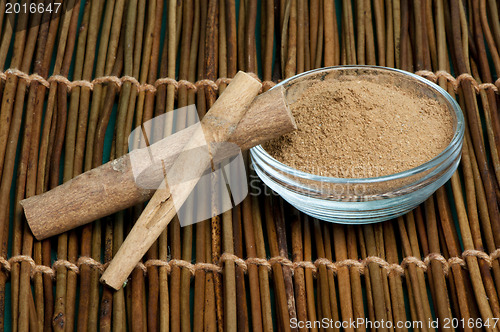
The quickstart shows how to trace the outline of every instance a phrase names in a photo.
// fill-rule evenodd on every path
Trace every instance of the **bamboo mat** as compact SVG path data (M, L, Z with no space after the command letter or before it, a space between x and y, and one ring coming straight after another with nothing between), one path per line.
M396 324L407 321L418 331L437 330L427 322L439 319L439 326L468 330L500 331L493 318L500 318L500 216L499 212L500 146L499 94L500 2L493 0L340 0L264 0L260 1L208 0L108 0L67 0L60 15L0 14L0 175L0 236L1 242L0 301L0 329L16 331L96 331L177 331L296 330L290 321L317 321L325 318L343 322L364 318L375 324L357 326L356 330L412 330ZM343 226L315 220L299 213L254 181L261 194L248 196L243 203L220 216L183 229L173 221L131 275L125 288L116 292L100 286L99 277L142 210L140 205L41 243L33 239L18 202L25 197L41 193L93 167L126 153L129 130L159 114L194 103L202 116L238 70L259 74L266 90L279 80L313 68L343 64L368 64L394 67L417 73L441 85L457 99L466 116L467 126L461 165L450 181L417 209L399 219L367 226ZM383 320L391 325L377 326Z

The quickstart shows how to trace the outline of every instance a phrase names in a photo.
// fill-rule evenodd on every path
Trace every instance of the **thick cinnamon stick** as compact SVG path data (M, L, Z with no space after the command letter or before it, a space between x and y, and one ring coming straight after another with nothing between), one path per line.
M133 267L161 233L163 229L172 219L176 212L172 197L176 199L178 204L182 204L186 199L196 183L191 177L198 180L211 159L208 153L201 155L197 149L193 154L192 148L199 145L204 136L212 143L225 141L235 129L236 125L245 113L253 98L252 93L257 92L261 85L246 74L239 73L225 91L225 98L219 98L210 111L210 116L203 118L201 127L197 128L193 136L184 148L182 153L175 161L172 167L167 174L167 178L174 179L174 185L169 186L170 188L157 191L132 230L132 235L127 238L109 267L103 275L102 280L114 288L119 289ZM189 171L185 170L185 164L194 165L193 169ZM228 108L230 104L232 112L224 113ZM217 150L216 146L210 151L215 154ZM245 93L241 93L241 88L246 88Z
M42 239L57 234L147 200L151 197L153 191L140 188L134 179L129 155L122 157L81 175L50 192L21 201L23 207L32 231L37 239ZM245 117L238 125L229 142L234 143L244 150L272 138L294 129L295 125L283 99L282 92L278 89L274 89L254 100ZM159 149L157 155L161 155L168 151L173 157L179 152L191 135L193 127L175 136L175 142L167 138L169 145L157 144L165 141L161 141L151 146L150 149ZM163 175L162 168L150 176L160 179ZM165 160L167 170L170 166L173 159ZM59 214L61 205L69 213ZM94 206L91 211L84 207L90 205Z

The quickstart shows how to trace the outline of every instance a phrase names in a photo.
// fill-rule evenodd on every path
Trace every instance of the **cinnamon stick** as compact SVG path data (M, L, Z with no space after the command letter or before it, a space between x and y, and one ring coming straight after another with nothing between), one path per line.
M35 236L40 239L62 232L98 218L118 211L130 206L144 201L151 197L152 191L142 189L135 183L130 161L130 155L119 158L89 172L81 175L50 192L21 201L31 228ZM257 98L249 109L246 116L239 124L230 140L244 150L255 145L293 129L295 125L288 110L283 102L282 92L278 89L274 89ZM168 148L169 154L180 150L183 145L191 135L190 129L176 136L176 144L162 147L161 141L150 147L154 150L157 146L160 150ZM60 204L64 204L68 212L64 214L58 213ZM91 203L94 207L92 211L82 208L82 202L85 206ZM161 179L162 171L150 175ZM171 161L165 160L167 170ZM64 202L59 199L66 197ZM75 209L69 208L72 204ZM160 151L159 155L165 153ZM169 140L171 145L173 140ZM48 224L47 220L52 220Z

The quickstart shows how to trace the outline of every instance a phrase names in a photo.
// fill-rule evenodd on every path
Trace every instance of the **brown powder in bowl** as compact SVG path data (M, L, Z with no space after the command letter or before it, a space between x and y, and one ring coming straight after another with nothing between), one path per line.
M342 178L364 178L388 175L411 169L430 160L446 148L452 139L454 130L452 116L446 107L435 100L419 96L413 91L386 84L356 78L344 81L330 80L322 81L318 80L302 89L290 89L292 95L287 96L291 101L290 108L298 126L297 130L265 144L264 148L277 160L296 169L312 174Z

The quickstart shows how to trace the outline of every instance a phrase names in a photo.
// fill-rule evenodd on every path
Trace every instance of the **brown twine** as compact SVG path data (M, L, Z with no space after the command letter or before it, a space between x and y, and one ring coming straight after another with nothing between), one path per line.
M46 79L37 74L27 74L17 69L13 68L0 73L0 80L6 81L8 75L13 75L25 81L28 86L34 81L39 83L48 89L52 82L66 85L68 93L75 87L85 87L92 90L96 84L114 83L119 89L125 82L129 82L140 92L146 92L155 93L160 86L165 85L173 85L176 92L180 87L184 87L188 90L196 91L201 88L210 88L217 92L221 84L229 84L232 78L220 78L215 81L207 79L203 79L193 83L186 80L182 80L178 81L172 78L162 78L158 79L152 84L146 83L142 84L135 78L131 76L124 76L120 77L114 76L103 76L90 81L83 80L71 81L66 77L61 75L55 75ZM277 84L270 81L262 82L256 74L252 73L247 73L251 76L259 81L263 86L262 88L267 90Z
M455 93L457 93L463 81L469 81L474 88L477 95L482 90L492 89L496 93L498 94L500 90L500 78L494 83L483 83L479 84L475 78L468 73L464 73L460 75L455 79L451 74L445 71L439 71L435 73L425 70L421 70L414 73L436 83L438 82L439 78L443 78L452 84Z
M76 81L71 81L67 78L61 75L50 76L47 80L35 73L30 75L12 67L4 72L0 72L0 80L6 80L8 75L13 75L27 82L28 87L34 80L48 89L50 87L50 83L54 82L66 85L69 93L74 87L86 87L92 90L96 84L112 83L120 87L126 82L130 82L139 92L143 91L145 92L156 93L159 86L166 85L173 85L176 91L182 86L189 90L197 91L198 89L209 87L216 92L221 84L229 84L232 78L220 78L215 81L204 79L193 83L186 80L182 80L178 81L172 78L162 78L158 79L152 84L145 83L141 84L136 78L129 76L118 77L116 76L107 76L96 78L91 81L80 80ZM480 85L474 77L467 73L462 74L455 78L449 73L445 71L439 71L435 73L431 71L423 70L414 73L436 83L441 77L452 84L454 91L457 92L463 81L468 81L472 84L477 94L481 91L490 89L499 95L500 87L500 78L494 83L481 83ZM270 88L277 84L271 81L266 81L262 82L258 76L254 73L247 73L262 83L262 87L261 91L266 91Z
M144 263L140 263L135 266L147 274L147 267L153 267L166 268L168 274L173 267L186 268L193 277L198 269L207 272L222 273L225 262L231 261L241 268L246 273L249 265L265 266L269 272L275 263L290 268L293 274L297 268L311 269L315 276L321 264L336 274L338 269L344 267L358 269L360 274L364 274L364 270L368 265L373 263L385 270L387 274L395 273L402 276L408 265L414 264L426 272L431 261L439 261L443 267L443 272L447 275L451 266L457 264L466 269L466 263L463 258L468 257L473 257L484 260L491 269L493 261L500 258L500 247L489 255L483 251L477 250L467 250L462 253L462 257L452 257L447 260L440 253L432 253L426 256L424 260L411 256L404 258L401 264L391 264L379 257L371 256L361 260L348 259L336 262L321 257L314 261L301 261L293 262L286 257L278 256L267 259L252 257L245 260L231 253L224 253L220 258L218 264L206 263L193 263L182 260L173 260L167 261L156 259L149 260ZM36 264L32 257L25 255L15 255L8 260L0 256L0 266L5 271L10 272L14 263L29 262L31 269L31 277L38 273L46 274L54 278L58 268L63 267L79 275L82 264L96 269L102 274L109 264L99 262L90 257L80 257L76 264L65 260L56 260L51 267Z

